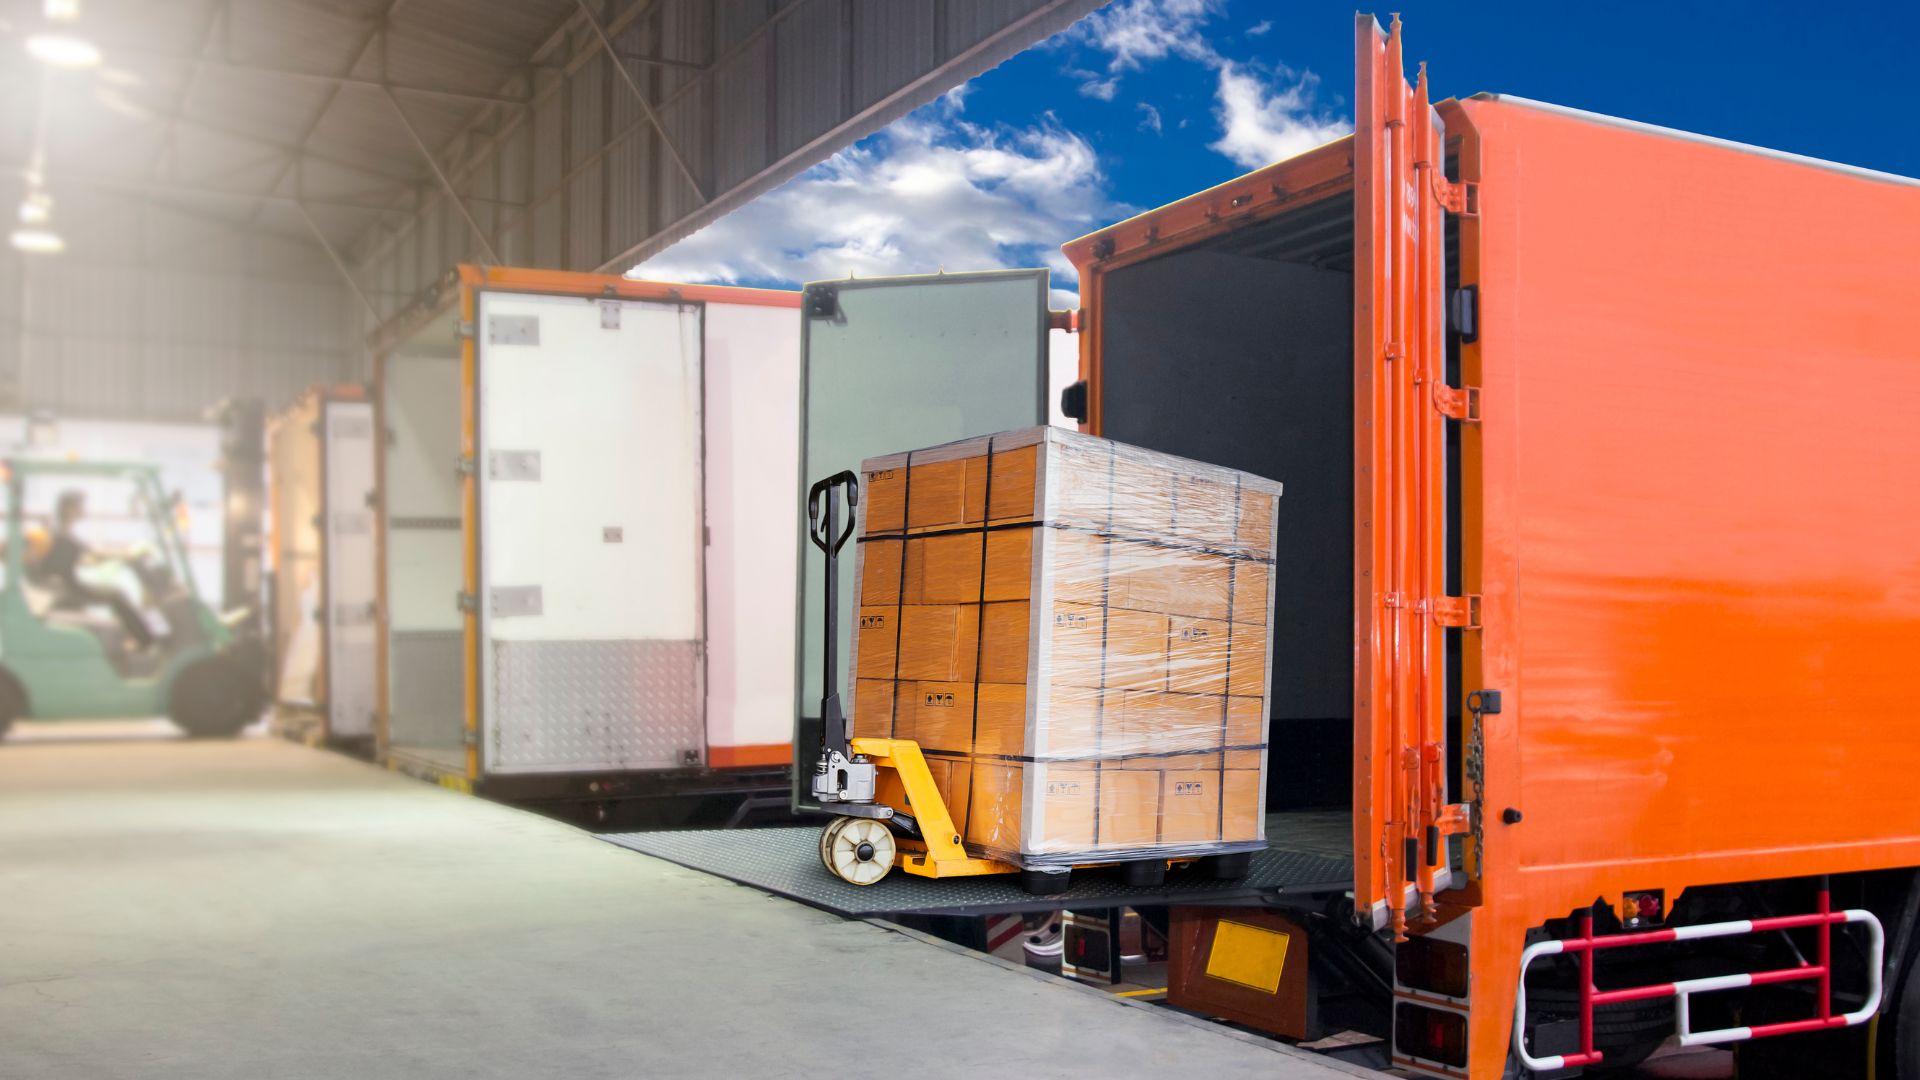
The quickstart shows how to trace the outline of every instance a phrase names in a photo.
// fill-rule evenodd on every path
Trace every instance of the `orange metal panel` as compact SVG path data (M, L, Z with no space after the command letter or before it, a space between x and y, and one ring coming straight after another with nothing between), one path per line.
M677 300L766 306L798 309L801 299L798 291L677 283L635 279L618 276L564 271L462 264L455 270L463 289L490 289L637 300Z
M1920 735L1906 675L1920 642L1920 518L1907 503L1920 482L1920 343L1907 324L1920 286L1920 183L1512 100L1479 98L1427 108L1424 80L1405 86L1395 38L1360 18L1355 136L1067 244L1086 295L1082 372L1099 432L1103 273L1283 213L1307 198L1356 199L1356 572L1356 760L1357 896L1385 899L1402 878L1400 846L1415 826L1464 827L1459 808L1438 805L1444 713L1440 622L1479 612L1462 645L1465 689L1501 689L1503 711L1482 718L1482 780L1470 771L1464 798L1484 798L1484 844L1467 844L1470 882L1436 898L1448 917L1469 917L1473 962L1471 1076L1501 1075L1520 951L1527 928L1621 892L1920 865L1920 806L1905 795ZM1440 251L1445 212L1460 212L1455 284L1479 287L1479 338L1460 347L1460 380L1477 389L1478 415L1460 428L1462 585L1479 603L1444 597L1444 420L1466 412L1467 397L1444 386ZM1459 187L1438 176L1439 139L1458 155Z

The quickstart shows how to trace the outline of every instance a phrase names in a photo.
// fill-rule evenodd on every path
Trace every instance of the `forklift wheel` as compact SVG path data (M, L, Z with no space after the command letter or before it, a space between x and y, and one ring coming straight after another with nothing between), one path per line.
M828 868L838 877L851 884L861 886L871 885L883 879L893 866L896 848L892 832L884 822L875 819L844 817L829 825L822 839L822 848Z
M254 704L256 700L251 675L221 657L211 656L193 661L180 671L173 681L170 697L170 719L192 738L231 738L256 719Z

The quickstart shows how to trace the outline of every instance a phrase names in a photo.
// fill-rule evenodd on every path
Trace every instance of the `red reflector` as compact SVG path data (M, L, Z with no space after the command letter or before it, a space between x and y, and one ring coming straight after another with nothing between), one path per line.
M1464 1067L1467 1063L1467 1028L1465 1015L1408 1002L1397 1004L1395 1015L1394 1045L1396 1052L1405 1057L1437 1062L1454 1067Z

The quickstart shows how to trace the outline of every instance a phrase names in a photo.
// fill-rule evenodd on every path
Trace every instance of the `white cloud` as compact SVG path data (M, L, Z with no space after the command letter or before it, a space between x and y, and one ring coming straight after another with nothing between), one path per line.
M1206 26L1223 9L1220 0L1123 0L1082 20L1064 39L1105 51L1109 56L1105 74L1075 70L1082 95L1113 101L1123 75L1170 56L1201 64L1217 72L1214 114L1222 133L1209 147L1245 168L1259 168L1346 134L1351 125L1313 109L1317 77L1310 72L1296 75L1282 66L1271 71L1223 56L1207 39ZM1141 104L1148 115L1140 127L1159 133L1165 122L1153 107ZM1245 32L1249 38L1265 36L1275 28L1272 19L1263 19ZM1187 127L1184 116L1175 127Z
M1136 105L1144 115L1139 125L1142 130L1148 130L1157 135L1163 132L1163 119L1158 109L1150 103L1140 102Z
M1222 136L1208 146L1247 169L1258 168L1288 158L1346 134L1352 129L1350 123L1315 112L1312 106L1316 77L1309 73L1294 77L1282 68L1273 84L1266 81L1249 68L1226 60L1219 65L1215 115L1221 123Z
M715 222L629 272L637 276L696 282L785 282L1043 265L1054 271L1055 303L1073 304L1074 270L1058 250L1060 244L1131 212L1110 198L1093 147L1049 117L1030 128L988 128L961 120L957 106L949 102L912 115Z
M1171 55L1206 64L1214 64L1219 59L1204 35L1204 25L1222 9L1222 0L1123 0L1087 16L1049 44L1082 44L1109 54L1105 73L1069 67L1066 74L1077 80L1080 95L1109 102L1114 100L1123 75Z

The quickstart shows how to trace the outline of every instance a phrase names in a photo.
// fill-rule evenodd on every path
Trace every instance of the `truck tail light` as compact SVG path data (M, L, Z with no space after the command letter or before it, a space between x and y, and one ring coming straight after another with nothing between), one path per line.
M1396 1053L1404 1057L1436 1062L1453 1067L1465 1067L1467 1063L1467 1023L1464 1014L1402 1001L1396 1008L1394 1030L1394 1046Z
M1632 929L1660 925L1665 917L1663 890L1643 890L1624 893L1621 916L1624 927Z

